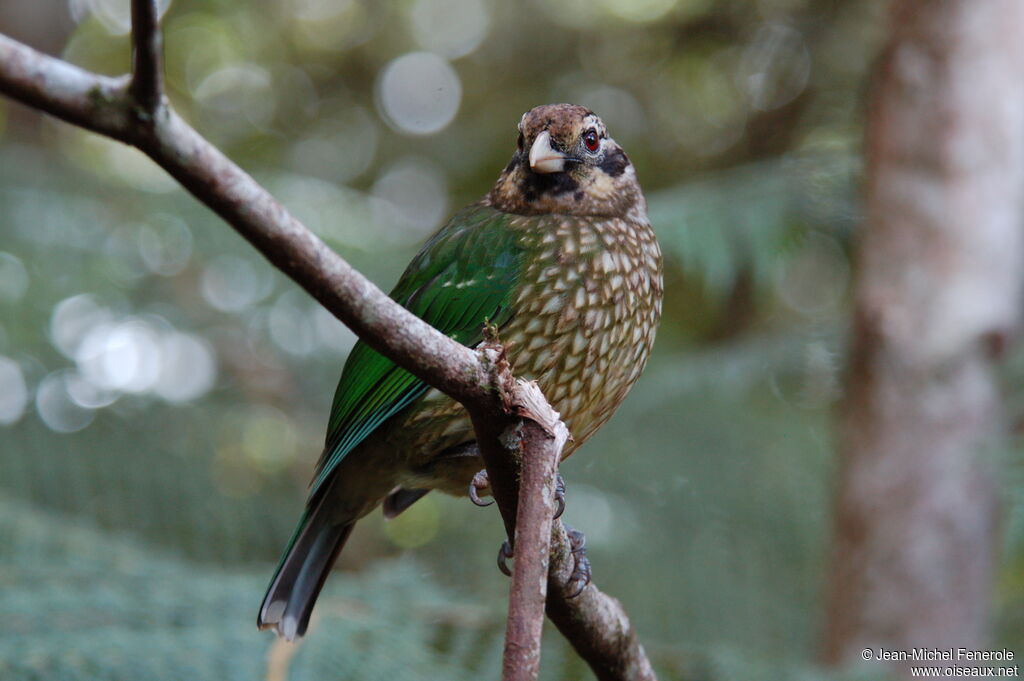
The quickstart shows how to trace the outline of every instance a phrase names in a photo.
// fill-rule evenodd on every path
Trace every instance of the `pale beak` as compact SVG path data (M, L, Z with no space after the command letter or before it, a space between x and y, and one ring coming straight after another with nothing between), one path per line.
M530 149L529 158L530 167L534 172L544 174L559 172L563 171L565 166L566 154L556 151L552 146L549 132L545 130L538 135Z

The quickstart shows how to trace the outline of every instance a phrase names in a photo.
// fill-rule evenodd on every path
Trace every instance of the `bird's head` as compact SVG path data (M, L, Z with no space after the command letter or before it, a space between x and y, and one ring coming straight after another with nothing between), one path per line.
M646 205L632 165L624 151L608 134L605 125L597 115L584 107L568 104L554 104L536 107L525 113L520 121L517 148L510 162L485 200L488 204L507 212L523 214L544 214L549 213L609 217L632 217L645 220Z

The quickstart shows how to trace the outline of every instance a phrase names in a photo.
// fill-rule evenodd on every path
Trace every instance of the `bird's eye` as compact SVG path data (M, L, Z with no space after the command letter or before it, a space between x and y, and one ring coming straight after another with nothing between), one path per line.
M599 148L599 138L596 130L590 128L583 136L583 143L587 150L594 152Z

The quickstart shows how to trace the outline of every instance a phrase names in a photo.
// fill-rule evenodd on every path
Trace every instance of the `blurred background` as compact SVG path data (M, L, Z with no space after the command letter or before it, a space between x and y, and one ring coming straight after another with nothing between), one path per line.
M859 188L866 75L884 38L885 4L850 0L565 0L504 3L493 0L265 0L249 3L173 0L164 17L168 91L175 108L356 267L387 290L427 235L488 189L512 153L521 112L541 103L568 101L594 108L636 164L666 257L665 316L647 372L613 421L562 468L569 487L567 521L586 532L597 585L622 601L664 679L817 679L835 466L832 423L846 350L852 233L860 220ZM354 336L138 152L0 100L0 678L390 679L491 679L499 668L507 582L493 566L502 533L497 511L432 494L389 524L376 514L360 523L324 593L307 640L295 648L255 629L256 608L298 514L322 439L334 386ZM0 4L0 32L93 71L114 75L129 71L129 4L123 0L50 0ZM994 642L1024 651L1024 464L1017 448L1007 454ZM587 670L557 635L548 635L542 668L545 679L589 679ZM1024 357L1011 356L1003 370L1011 408L1024 409ZM866 679L877 667L847 672Z

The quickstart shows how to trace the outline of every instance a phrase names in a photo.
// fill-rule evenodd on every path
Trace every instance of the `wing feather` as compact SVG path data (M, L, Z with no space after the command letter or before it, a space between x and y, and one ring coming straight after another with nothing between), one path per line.
M472 206L455 215L452 220L428 241L410 264L391 294L392 298L445 334L470 347L482 342L484 321L501 327L512 318L512 298L522 265L523 255L517 234L508 227L509 215L481 206ZM315 496L345 456L390 418L409 406L428 391L429 386L359 341L353 349L346 363L333 401L325 449L317 465L309 496Z

